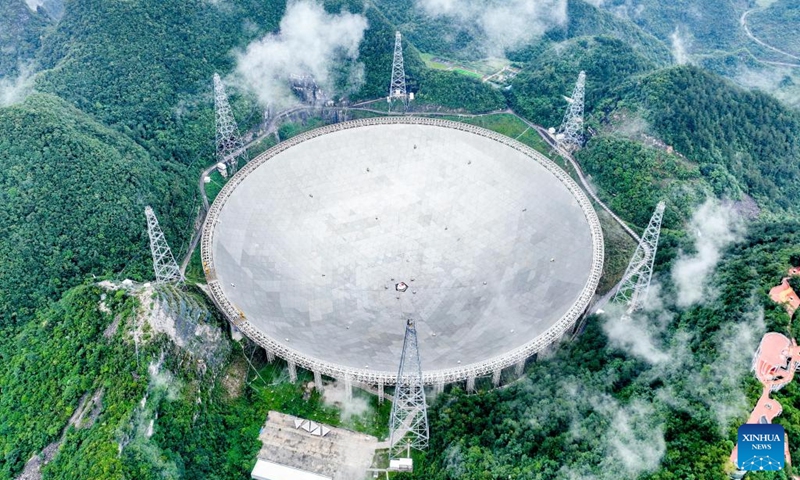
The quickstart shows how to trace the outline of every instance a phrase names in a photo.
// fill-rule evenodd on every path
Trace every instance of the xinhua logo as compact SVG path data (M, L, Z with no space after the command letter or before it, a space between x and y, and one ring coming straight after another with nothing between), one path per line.
M783 426L774 424L744 424L738 428L738 452L737 465L739 469L747 471L774 471L783 469L785 461L785 434Z

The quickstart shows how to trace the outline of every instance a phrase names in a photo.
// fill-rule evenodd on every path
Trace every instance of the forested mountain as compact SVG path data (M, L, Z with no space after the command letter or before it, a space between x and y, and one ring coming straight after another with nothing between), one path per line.
M13 76L20 72L20 67L32 58L40 46L40 38L46 26L50 24L50 19L42 13L31 11L23 0L3 0L0 4L0 78Z
M600 36L618 39L642 56L661 66L669 64L673 61L672 55L668 46L650 33L638 27L624 17L597 7L588 2L581 0L567 0L567 12L568 20L562 28L554 28L545 33L545 39L547 43L585 37ZM518 52L510 52L511 59L524 55L526 49L522 49Z
M122 272L135 278L149 278L146 269L147 250L143 216L144 206L150 204L159 211L173 213L178 218L190 218L189 200L194 194L185 168L156 160L129 138L99 123L59 98L44 94L31 95L24 103L0 109L0 149L3 153L3 167L0 171L0 219L7 233L0 237L0 277L0 320L4 326L27 321L44 300L58 298L63 290L83 281L87 274L104 275ZM177 238L176 231L168 227L170 238Z
M759 392L747 372L754 342L767 328L791 334L797 325L765 295L799 254L800 214L796 207L800 175L800 113L764 92L746 90L704 68L709 66L742 84L741 68L766 68L755 58L776 59L743 35L738 18L753 5L743 1L540 1L535 9L521 1L457 0L437 4L459 6L476 15L437 14L419 0L327 0L326 13L364 15L367 23L355 59L331 67L336 100L374 100L386 95L395 29L403 32L407 81L418 97L412 108L458 114L509 110L545 128L559 125L578 71L586 70L586 145L575 156L603 199L632 227L642 229L659 199L668 203L656 267L658 301L626 328L650 343L634 345L606 316L591 316L584 333L530 365L523 379L505 388L466 395L457 385L431 402L431 449L417 457L416 472L395 478L444 479L723 479L736 430ZM248 478L258 447L257 433L270 407L335 424L345 422L336 410L288 381L282 363L270 364L249 346L232 343L210 307L196 308L177 328L178 332L212 331L214 340L193 351L153 328L148 319L162 310L203 303L199 292L142 290L135 294L99 289L97 280L152 279L143 208L153 205L175 253L184 253L198 207L197 174L215 161L211 75L218 71L228 82L234 113L242 130L254 132L264 117L253 92L235 80L238 58L251 43L277 31L288 5L281 0L99 1L48 2L36 12L21 0L0 0L0 88L23 78L37 90L24 100L0 109L0 226L0 395L0 478L16 478L31 457L52 444L54 457L42 468L43 478ZM728 235L734 239L715 244L701 300L686 304L679 266L709 250L699 239ZM774 41L791 33L795 13L788 0L780 0L750 15L754 32ZM520 71L505 87L493 87L474 72L431 66L431 58L442 57L442 65L486 61L487 54L503 57L499 65ZM720 209L727 231L707 231L697 215L708 196L726 200L751 218L737 231ZM779 420L793 438L800 438L800 388L795 383L776 395L785 410ZM388 404L378 408L373 398L368 415L350 421L349 426L383 435ZM510 32L518 15L527 27L512 40L487 28L488 7L501 9ZM800 459L800 441L791 441L793 459ZM280 130L285 133L309 127L295 123ZM784 472L748 478L789 478ZM795 72L779 77L788 89Z
M387 0L376 0L376 4L394 24L406 34L408 39L422 51L439 55L461 59L473 59L486 54L487 43L492 39L473 22L456 21L446 16L431 16L414 0L391 1ZM581 0L565 0L565 22L553 25L542 35L546 42L551 42L586 36L603 35L621 39L638 51L654 60L666 63L670 61L670 54L668 48L651 35L642 30L635 25ZM527 61L528 53L538 42L514 48L507 52L510 60ZM467 7L472 2L462 2L459 7Z
M509 103L518 113L540 124L550 126L558 126L562 119L565 102L563 97L570 94L580 71L585 71L587 76L586 89L586 112L591 113L604 108L604 101L611 98L620 86L635 76L657 68L654 64L636 52L632 47L618 39L603 36L576 39L557 46L552 45L530 59L529 66L515 80L508 95Z
M657 0L642 0L634 2L622 0L600 1L600 8L618 17L626 19L658 38L669 47L675 62L696 64L724 76L745 87L767 91L776 95L782 102L797 107L800 103L800 79L798 54L792 50L796 44L797 16L797 3L793 0L757 1L735 0L683 0L672 2L664 2Z
M795 209L798 202L797 192L800 185L800 173L797 162L800 157L800 114L784 107L772 97L760 92L749 92L733 87L725 81L697 68L684 67L665 70L646 77L636 84L627 95L643 106L644 114L660 137L684 155L700 164L703 174L710 177L722 177L722 184L714 185L717 195L737 196L737 186L724 184L724 178L730 174L737 179L743 191L758 199L760 204Z
M652 190L640 172L656 173L650 168L627 170L625 164L635 157L639 162L657 155L672 159L670 170L662 179L702 178L715 195L738 199L745 193L759 200L759 205L775 207L779 210L795 208L798 176L797 161L800 156L798 129L800 115L764 93L746 91L704 70L690 66L659 68L619 40L603 37L571 41L559 46L560 54L556 55L553 47L543 50L530 61L537 68L526 69L516 79L508 95L509 103L517 112L538 123L548 126L558 126L564 106L563 95L569 93L580 69L587 72L586 91L588 122L603 137L590 141L580 155L589 173L602 176L616 196L611 201L641 224L646 222L658 191ZM683 158L663 152L632 154L642 146L624 146L625 139L605 139L603 132L614 132L614 137L635 137L640 140L649 135L662 140ZM632 182L639 183L640 187L623 194ZM689 205L684 205L684 215L690 210ZM632 205L630 197L640 199Z
M213 153L213 144L205 132L213 127L213 112L210 103L210 79L214 72L228 72L232 67L232 49L245 47L247 40L275 29L283 11L283 3L244 0L222 4L200 0L184 2L139 1L131 2L108 2L96 0L77 0L70 3L56 29L44 39L39 59L46 71L37 79L37 89L58 95L105 123L114 127L144 146L160 160L175 160L189 165L200 155L208 159ZM241 28L246 19L250 27L246 32Z
M748 2L739 0L678 0L671 2L663 2L655 0L643 0L635 2L628 2L624 0L609 0L601 3L603 8L630 20L668 44L672 42L672 35L679 35L688 42L693 42L698 52L711 52L719 50L733 50L744 41L745 36L738 24L739 16Z

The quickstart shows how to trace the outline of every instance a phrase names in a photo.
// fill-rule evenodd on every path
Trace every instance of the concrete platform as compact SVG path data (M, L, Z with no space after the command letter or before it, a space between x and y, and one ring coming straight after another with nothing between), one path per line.
M367 470L371 464L378 442L375 437L325 425L331 430L324 436L316 436L302 429L295 428L295 417L270 410L265 426L259 436L263 444L258 457L282 465L310 472L337 480L360 480L368 478Z

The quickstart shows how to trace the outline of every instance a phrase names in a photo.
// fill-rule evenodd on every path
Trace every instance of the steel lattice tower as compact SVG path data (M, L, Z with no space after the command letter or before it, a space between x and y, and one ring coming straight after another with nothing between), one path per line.
M658 243L665 205L663 201L658 204L626 270L619 287L611 302L625 306L628 315L641 308L646 297L649 289L653 271L653 266Z
M405 335L390 420L390 440L391 458L400 458L408 447L420 450L428 447L429 435L426 405L416 331L413 321L409 319L406 326Z
M404 63L403 58L401 33L397 30L395 37L395 44L391 79L388 98L390 101L395 98L402 99L404 103L408 100L404 68Z
M571 97L568 100L569 104L561 125L557 131L556 138L559 147L569 152L575 151L582 146L583 142L584 108L585 86L585 72L581 71Z
M184 280L181 272L173 256L153 210L149 205L145 209L145 214L147 219L148 231L155 275L157 283L180 282Z
M215 73L213 77L214 84L215 104L216 134L216 150L219 161L229 164L232 174L236 171L239 158L243 158L246 163L248 160L247 153L239 133L238 127L233 116L231 108L225 91L225 87L218 74Z

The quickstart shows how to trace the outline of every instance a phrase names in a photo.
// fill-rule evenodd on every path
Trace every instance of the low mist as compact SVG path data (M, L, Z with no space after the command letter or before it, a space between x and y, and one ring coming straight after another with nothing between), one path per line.
M337 66L348 62L351 66L349 89L354 89L359 86L351 84L362 81L358 72L364 68L356 63L360 43L368 26L366 18L360 14L343 13L334 15L326 12L321 3L311 0L298 0L289 2L277 34L270 34L249 44L244 51L239 53L233 83L242 83L245 88L255 93L263 106L283 107L297 102L290 90L289 79L292 75L312 75L318 86L330 94L334 92L334 80L333 69Z
M694 213L687 229L694 240L695 252L690 254L681 252L674 264L671 275L677 291L677 297L676 302L678 306L685 307L698 303L708 296L713 294L713 289L707 287L707 280L721 258L722 250L740 237L742 228L741 220L731 207L721 204L715 199L709 199Z
M323 400L325 404L336 407L340 409L342 421L346 422L355 417L361 417L373 413L373 410L366 399L355 395L348 399L345 387L342 383L337 381L330 385L326 385L323 394Z
M681 32L681 28L676 27L672 34L670 36L672 54L675 62L679 65L687 64L690 60L688 50L689 40L687 34Z
M19 74L14 77L10 77L0 78L0 107L6 107L24 101L27 96L33 91L33 68L28 65L22 65L19 69Z
M482 50L490 56L503 56L507 50L521 47L540 37L550 28L565 25L567 21L567 0L561 0L484 0L416 0L416 7L433 17L444 17L463 24L474 24L486 36Z

